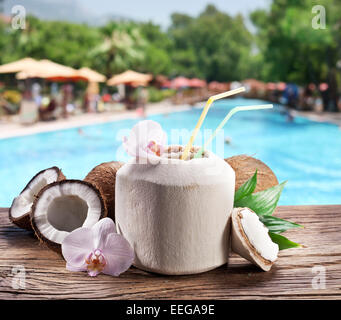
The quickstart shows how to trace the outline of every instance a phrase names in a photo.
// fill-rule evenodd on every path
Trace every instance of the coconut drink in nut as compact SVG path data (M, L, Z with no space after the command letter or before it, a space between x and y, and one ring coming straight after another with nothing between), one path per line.
M144 270L165 274L191 274L211 270L226 263L229 255L230 221L230 216L233 206L235 175L233 169L222 159L210 152L204 152L202 158L194 159L194 155L199 148L193 147L187 160L181 160L184 148L180 146L170 146L163 152L159 164L139 164L133 159L118 170L116 178L116 223L117 229L128 241L135 251L135 266Z
M144 270L165 274L192 274L211 270L228 262L230 243L231 214L233 207L235 184L235 173L229 164L206 148L232 115L238 111L266 108L271 106L236 107L227 115L202 148L192 146L210 106L216 100L243 91L243 87L210 98L205 106L188 144L184 146L171 145L165 146L165 135L160 125L150 120L140 122L133 128L129 137L124 140L125 150L134 157L117 171L115 190L115 218L118 232L126 238L135 251L134 265Z

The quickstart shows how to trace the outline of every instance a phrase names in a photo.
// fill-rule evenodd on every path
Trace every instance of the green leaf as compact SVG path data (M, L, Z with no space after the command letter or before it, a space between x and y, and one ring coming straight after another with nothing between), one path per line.
M279 234L289 229L299 227L304 227L300 225L274 216L268 215L260 215L259 218L262 223L268 228L270 232Z
M256 187L257 183L257 170L256 170L253 176L248 180L237 190L235 194L234 201L235 202L251 194L252 194Z
M299 244L291 241L290 240L283 236L275 233L269 232L269 235L274 243L278 244L279 248L279 250L283 250L298 247L303 247Z
M281 194L285 185L287 181L282 183L268 189L246 196L239 200L234 202L234 207L248 207L259 215L272 215L272 214L276 208L278 202Z

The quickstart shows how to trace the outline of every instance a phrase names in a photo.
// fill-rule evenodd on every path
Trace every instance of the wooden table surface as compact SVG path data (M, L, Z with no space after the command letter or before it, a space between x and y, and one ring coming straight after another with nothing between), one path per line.
M0 299L144 299L341 299L341 206L284 206L277 209L276 216L288 219L304 225L305 229L294 229L285 233L292 240L302 244L306 247L281 251L277 262L269 272L262 272L247 261L232 254L228 268L224 266L212 271L197 275L183 276L165 276L144 272L132 267L118 278L104 275L92 279L84 273L72 273L67 271L62 257L39 244L32 233L20 229L10 223L6 209L0 209ZM25 289L14 289L18 276L13 268L18 265L25 266ZM322 277L325 272L325 288L313 288L313 280L318 274Z

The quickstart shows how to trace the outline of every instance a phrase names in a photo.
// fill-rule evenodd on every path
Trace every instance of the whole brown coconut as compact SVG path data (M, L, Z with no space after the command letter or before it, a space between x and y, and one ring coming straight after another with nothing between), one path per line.
M84 181L88 182L94 185L100 192L104 200L104 202L108 212L108 216L115 221L115 191L116 173L121 166L125 163L116 161L109 162L103 163L97 166L89 172Z
M37 195L40 191L44 187L49 184L58 181L65 180L65 177L62 172L58 167L50 167L52 168L45 169L37 173L28 183L18 196L14 199L10 209L9 210L9 219L15 224L19 227L28 230L32 230L30 219L30 213L32 205Z
M235 170L236 179L235 190L238 190L240 186L253 176L256 170L258 170L257 175L257 184L256 188L254 192L257 192L265 190L278 184L278 181L274 173L266 164L259 160L249 156L245 155L237 155L224 160Z

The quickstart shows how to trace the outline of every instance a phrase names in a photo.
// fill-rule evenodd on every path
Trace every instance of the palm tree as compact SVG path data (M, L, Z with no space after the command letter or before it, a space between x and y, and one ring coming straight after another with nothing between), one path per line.
M144 50L147 44L143 38L137 26L130 22L121 23L111 22L101 29L103 36L103 42L92 51L91 54L95 59L99 59L98 63L105 66L104 74L109 78L114 74L125 70L134 66L134 64L141 62L144 58Z

